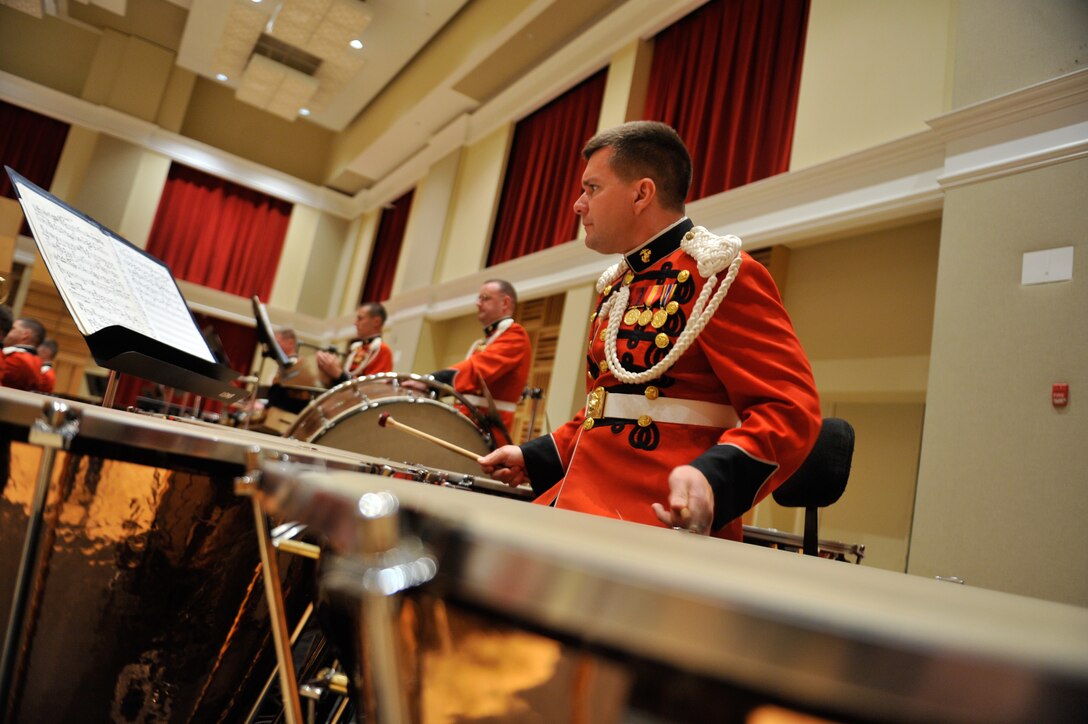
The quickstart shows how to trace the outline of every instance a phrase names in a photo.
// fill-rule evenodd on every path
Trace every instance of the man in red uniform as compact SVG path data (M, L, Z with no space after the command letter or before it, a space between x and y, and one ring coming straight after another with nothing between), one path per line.
M30 391L40 391L42 362L37 353L37 347L42 341L45 335L44 327L36 320L29 318L20 318L15 320L10 330L4 338L3 345L4 368L2 382L3 386Z
M391 372L393 368L393 357L391 349L381 339L381 331L387 317L386 311L381 303L372 302L361 305L357 310L355 323L358 339L351 344L343 362L336 354L323 350L318 352L316 356L317 365L323 374L329 378L331 387L355 377Z
M648 524L669 526L739 540L742 534L741 515L793 474L815 442L822 419L810 367L767 270L740 249L740 240L733 236L718 237L687 219L683 206L691 181L691 160L681 138L667 125L641 120L600 133L586 144L583 191L573 207L585 227L587 247L599 252L624 256L600 278L587 353L587 406L553 434L516 446L505 446L479 460L487 473L510 484L531 483L541 504Z
M509 443L514 414L527 384L532 358L529 336L525 329L513 320L517 300L516 291L510 283L504 280L495 279L484 282L479 291L477 301L477 319L483 327L483 337L475 342L464 360L430 375L438 381L451 386L483 414L493 416L496 412L502 426L495 425L492 430L495 441L501 445ZM489 408L488 396L495 405Z
M54 360L59 347L54 339L45 339L37 348L37 353L42 362L40 370L40 382L39 391L50 395L54 390L55 386L55 377Z

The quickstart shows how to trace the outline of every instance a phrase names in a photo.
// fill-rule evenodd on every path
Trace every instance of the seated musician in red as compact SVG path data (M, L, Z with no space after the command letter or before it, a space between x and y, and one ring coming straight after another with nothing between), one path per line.
M44 327L36 320L31 318L20 318L15 320L10 330L3 339L3 352L4 364L2 386L30 391L41 391L41 371L42 363L36 348L42 341L45 335Z
M476 304L478 321L483 327L484 336L473 344L466 359L431 375L437 381L450 385L481 412L492 416L496 412L502 425L495 425L491 431L497 444L510 443L510 433L516 408L524 392L528 379L532 358L529 336L524 328L512 318L517 302L516 292L510 282L495 279L487 281L480 288ZM494 410L488 407L488 395L494 403Z
M42 362L40 370L40 385L39 390L44 393L50 394L54 391L55 385L55 377L54 360L59 347L54 339L45 339L37 348L37 353Z
M811 369L768 271L742 251L736 236L716 236L685 217L684 204L691 181L691 160L681 138L665 123L639 121L602 132L588 142L582 153L587 162L574 212L581 217L590 250L624 257L600 277L587 351L587 405L575 418L552 433L519 446L505 446L479 460L486 473L510 484L531 483L541 504L647 524L671 526L739 541L743 532L740 516L786 480L803 461L818 436L821 414Z
M334 353L322 350L317 353L316 360L319 369L329 380L330 387L356 377L393 371L393 355L391 350L381 339L381 330L387 318L386 310L380 303L370 302L362 305L357 309L355 323L358 339L351 344L343 361Z

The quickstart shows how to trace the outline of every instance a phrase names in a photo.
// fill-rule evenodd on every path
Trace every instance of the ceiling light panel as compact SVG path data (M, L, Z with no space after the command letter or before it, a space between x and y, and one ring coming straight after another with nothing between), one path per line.
M25 13L40 19L44 17L42 0L3 0L0 3L15 10Z
M269 3L254 4L251 0L236 0L232 5L215 53L215 71L223 73L232 79L242 75L250 55L270 17Z

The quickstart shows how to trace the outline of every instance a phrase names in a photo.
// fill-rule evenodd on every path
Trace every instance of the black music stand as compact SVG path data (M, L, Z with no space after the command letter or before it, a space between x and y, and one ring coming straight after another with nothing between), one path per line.
M246 391L231 384L239 375L234 370L217 362L166 265L86 215L71 207L5 166L49 273L98 366L112 370L102 405L111 408L120 373L132 374L147 380L226 403L237 401Z

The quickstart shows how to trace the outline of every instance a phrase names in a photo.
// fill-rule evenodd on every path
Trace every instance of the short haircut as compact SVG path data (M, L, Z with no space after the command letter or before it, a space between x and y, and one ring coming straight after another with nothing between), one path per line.
M297 335L294 329L289 327L280 327L275 330L275 334L281 337L297 342Z
M603 148L613 148L609 166L621 179L628 182L643 178L653 179L662 206L667 209L682 212L692 179L692 165L689 153L683 141L674 129L666 124L654 121L634 121L600 132L588 141L582 151L583 158L587 160Z
M383 325L384 325L387 319L387 313L383 305L377 302L368 302L360 305L360 308L367 314L371 316L379 316Z
M9 305L3 303L0 307L0 333L6 336L13 326L14 317L12 309Z
M37 347L43 340L46 334L44 326L40 322L35 319L27 317L21 317L15 321L21 322L24 327L30 330L31 334L31 339L26 343L30 346Z
M47 348L54 357L57 354L58 348L57 342L53 339L46 339L37 346L40 351L43 348Z
M516 308L517 302L517 295L516 291L511 283L505 280L499 279L490 279L484 282L484 286L491 284L498 286L500 293L510 299L512 304L512 308Z

